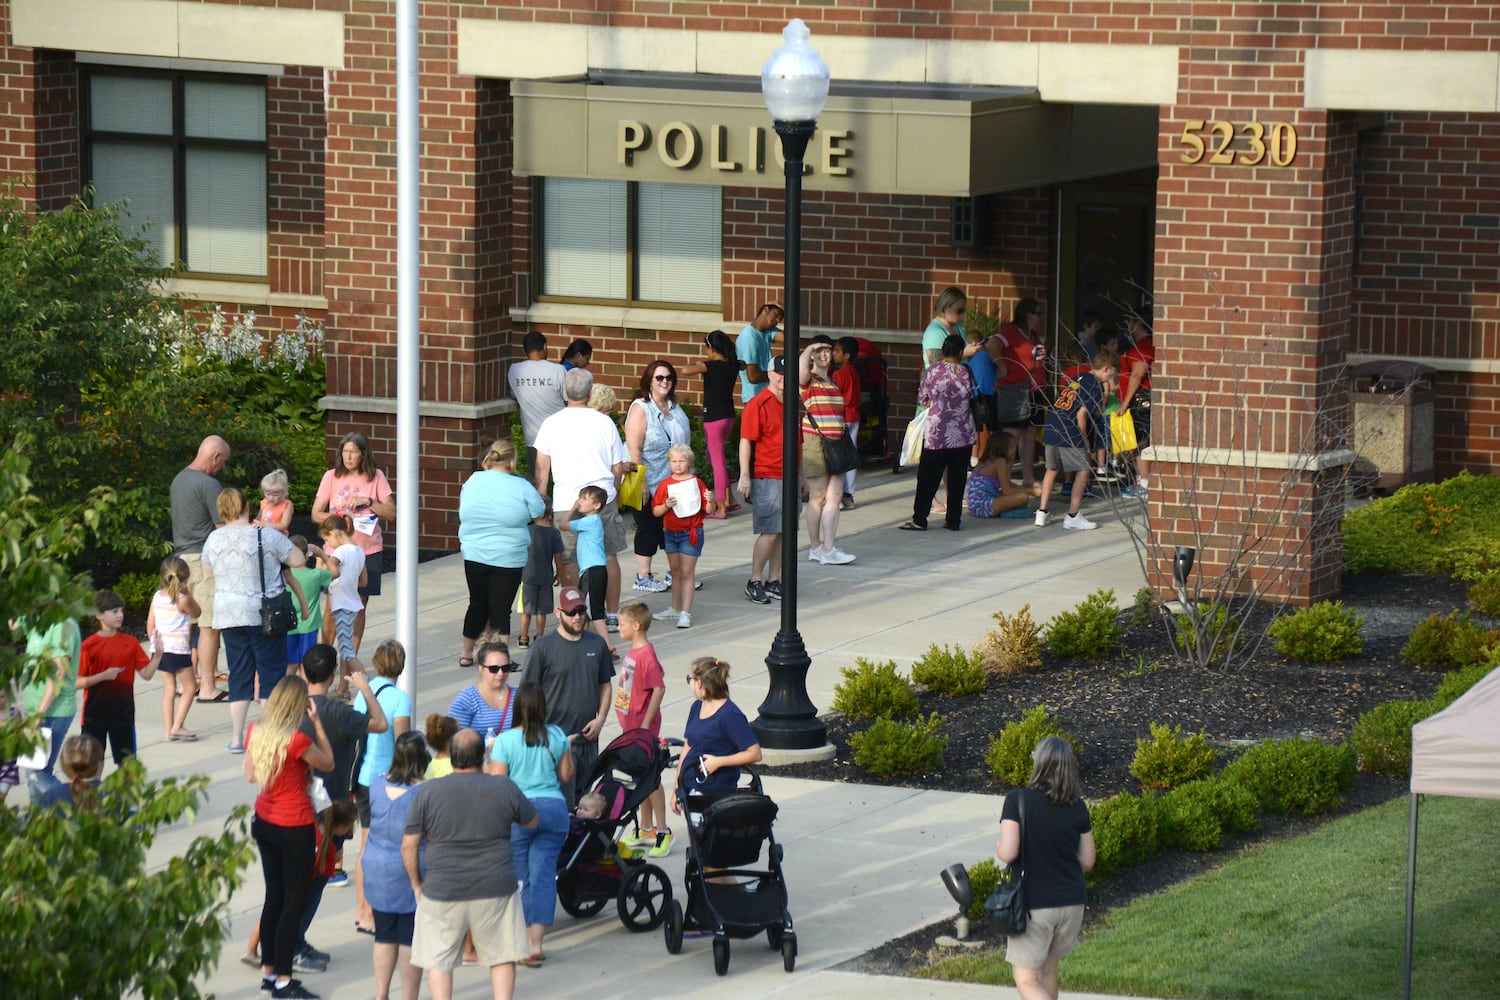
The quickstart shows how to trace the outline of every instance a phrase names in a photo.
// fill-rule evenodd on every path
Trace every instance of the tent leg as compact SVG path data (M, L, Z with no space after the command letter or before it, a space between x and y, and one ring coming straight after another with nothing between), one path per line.
M1413 792L1410 796L1408 844L1408 857L1405 904L1405 925L1402 1000L1410 1000L1411 994L1414 930L1414 903L1415 889L1419 798L1418 794Z

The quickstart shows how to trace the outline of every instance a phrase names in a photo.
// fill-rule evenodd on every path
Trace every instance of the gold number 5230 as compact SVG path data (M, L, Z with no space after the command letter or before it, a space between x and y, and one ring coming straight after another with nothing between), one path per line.
M1266 163L1278 167L1290 167L1296 155L1297 135L1293 124L1285 122L1265 123L1253 121L1238 126L1226 121L1188 120L1184 125L1180 141L1186 150L1180 157L1180 163L1197 164L1205 160L1212 165L1225 165L1237 163L1244 166L1254 166ZM1237 157L1230 148L1237 131L1245 138L1246 150Z

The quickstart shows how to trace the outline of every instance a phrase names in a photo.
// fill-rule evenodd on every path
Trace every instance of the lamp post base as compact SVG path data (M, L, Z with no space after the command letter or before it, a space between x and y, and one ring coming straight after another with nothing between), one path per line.
M772 768L780 766L789 766L799 764L828 762L836 757L836 746L826 742L822 746L803 749L772 749L762 746L762 760L758 766Z
M768 694L751 726L764 752L771 751L822 752L827 743L825 725L817 718L817 711L807 694L806 679L812 663L799 632L779 630L765 661L771 678Z

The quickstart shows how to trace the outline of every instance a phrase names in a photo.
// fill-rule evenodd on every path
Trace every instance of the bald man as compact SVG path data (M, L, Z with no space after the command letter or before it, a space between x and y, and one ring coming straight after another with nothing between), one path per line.
M213 582L205 578L200 557L204 541L219 524L216 502L223 487L216 477L223 469L232 452L227 440L214 434L203 439L193 462L175 476L169 489L174 553L184 559L190 570L190 585L201 610L198 648L198 702L228 701L228 694L217 689L215 680L219 651L219 632L211 627L214 598Z

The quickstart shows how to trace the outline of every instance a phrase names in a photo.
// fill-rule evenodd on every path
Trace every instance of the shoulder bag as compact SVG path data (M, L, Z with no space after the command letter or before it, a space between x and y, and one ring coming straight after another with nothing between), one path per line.
M984 906L989 915L991 929L996 933L1010 936L1024 934L1028 923L1028 913L1024 889L1025 857L1024 820L1026 796L1026 789L1018 789L1019 824L1021 829L1021 849L1017 864L1011 865L1003 870L995 889L985 901Z
M298 616L290 591L284 587L276 596L267 596L266 591L266 581L264 567L262 529L257 529L257 563L260 577L261 599L261 631L268 636L284 636L297 626Z
M976 434L989 428L991 409L988 398L979 394L977 382L972 370L965 364L964 369L967 374L970 388L969 405Z

